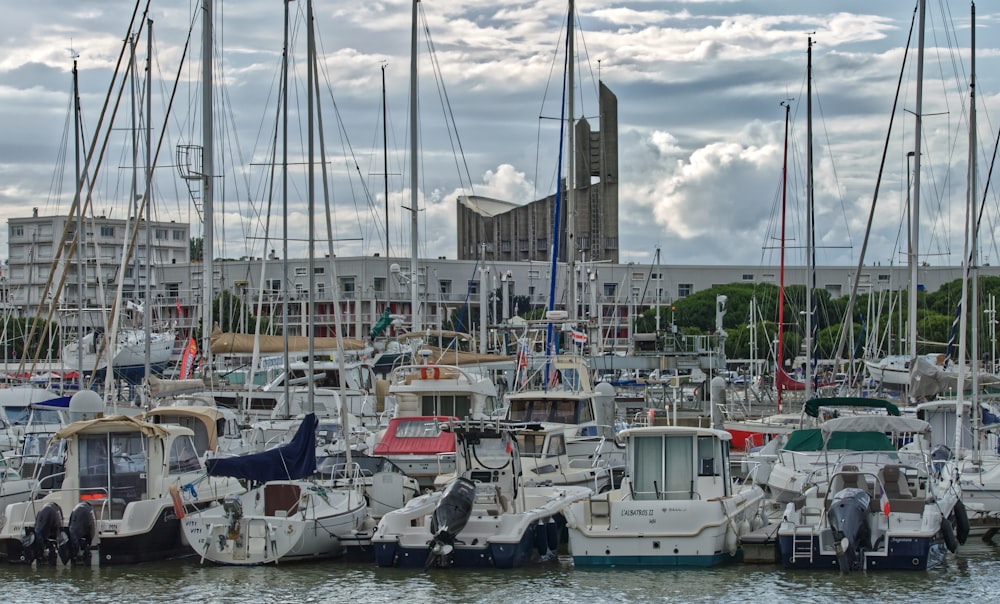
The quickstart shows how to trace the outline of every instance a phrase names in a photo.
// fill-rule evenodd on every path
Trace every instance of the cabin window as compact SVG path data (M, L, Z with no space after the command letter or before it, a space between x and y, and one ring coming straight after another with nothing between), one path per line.
M693 465L691 440L689 436L637 437L633 442L633 465L635 469L633 481L633 497L638 500L685 500L693 497Z
M699 476L720 476L717 452L714 447L715 439L711 437L698 437L698 468Z
M169 471L172 473L181 473L201 470L201 464L192 440L190 436L185 435L176 438L172 444L171 449L169 465Z
M540 457L543 455L544 439L544 434L536 434L521 432L517 436L520 454L523 457Z
M422 397L421 402L421 415L439 415L463 418L470 416L472 411L472 406L471 397L467 395L431 395Z
M397 424L396 429L396 437L405 438L437 438L441 433L440 425L436 422L414 421L405 421Z
M565 440L563 434L553 434L550 440L547 452L548 456L557 456L564 455L566 452Z

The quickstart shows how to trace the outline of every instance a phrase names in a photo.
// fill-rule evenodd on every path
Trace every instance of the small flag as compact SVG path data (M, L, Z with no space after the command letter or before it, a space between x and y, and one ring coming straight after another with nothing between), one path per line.
M573 342L580 345L585 344L588 340L588 336L585 332L575 329L571 329L572 338Z
M890 503L888 498L884 490L881 490L880 502L882 510L885 516L888 517L890 513Z
M178 297L176 300L175 298L175 305L179 316L183 315L183 311Z
M194 366L194 360L197 353L197 346L194 338L189 338L189 340L182 355L181 364L179 375L180 379L187 379L191 376Z
M506 453L511 456L513 447L511 439L508 437L506 440Z

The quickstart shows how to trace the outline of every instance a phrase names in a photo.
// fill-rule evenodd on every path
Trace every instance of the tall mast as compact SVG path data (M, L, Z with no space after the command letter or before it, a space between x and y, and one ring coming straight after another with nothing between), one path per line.
M316 77L314 60L315 48L314 43L313 4L312 0L307 0L307 91L307 113L308 133L307 137L308 153L307 173L308 237L308 294L305 302L308 306L308 339L307 392L308 412L315 413L315 335L314 331L315 267L315 177L314 150L314 99L313 90ZM350 436L345 431L345 438ZM341 375L341 381L345 378Z
M389 294L390 264L389 205L389 183L387 143L387 117L385 72L386 64L381 65L382 85L383 154L383 170L385 198L385 247L386 279L385 283L386 305L388 309L390 298Z
M152 248L151 215L152 179L153 174L151 140L151 103L152 89L151 64L153 19L147 19L146 99L146 175L145 190L143 200L145 207L146 263L147 269L143 300L144 366L144 378L148 386L151 371L151 280L155 265Z
M968 262L968 295L971 299L968 316L973 320L970 360L971 382L972 389L971 399L973 411L977 408L979 380L977 363L979 358L978 343L978 275L977 239L978 234L977 211L977 160L976 156L977 138L977 119L975 97L975 79L976 75L975 62L975 5L972 1L971 6L970 48L971 62L969 92L968 179L967 205L968 209L968 224L967 236L971 248L967 256ZM964 390L964 376L961 372L965 362L964 348L961 344L961 339L966 337L966 326L963 322L961 326L960 341L959 376L958 401L956 406L955 448L957 457L961 458L962 449L961 442L964 419L964 402L961 397ZM978 439L974 440L974 455L978 455ZM975 422L980 414L973 412L969 420ZM962 310L964 322L966 314L966 307L963 300Z
M411 263L410 270L412 329L415 332L421 329L422 323L419 307L418 252L418 138L417 118L418 114L417 77L417 32L418 4L420 0L413 0L412 15L410 83L410 137L411 147L410 151L411 221ZM487 287L484 282L481 287Z
M291 391L290 386L290 360L288 348L289 331L288 249L288 100L289 29L289 0L284 1L284 34L282 85L282 150L283 154L282 165L283 242L282 255L282 322L284 375L283 384L283 393L285 404L285 413L289 411Z
M75 180L76 186L74 204L76 208L77 236L76 246L77 264L77 290L78 294L77 315L77 367L79 390L84 389L83 353L83 318L85 295L84 289L85 285L84 274L86 263L84 252L83 238L84 234L82 213L81 194L83 184L81 180L80 151L80 107L77 60L74 55L73 68L74 146L75 154Z
M806 360L804 374L804 394L805 400L810 400L812 393L813 347L813 327L815 307L813 299L814 291L815 268L813 215L814 195L813 168L812 98L812 36L808 40L807 63L807 201L806 210L807 254L806 303L807 304L805 338Z
M574 103L575 92L574 83L574 20L575 4L574 0L569 0L568 29L567 71L568 83L568 114L569 122L567 148L567 185L566 230L567 236L565 245L567 261L568 285L568 319L574 322L577 318L577 302L576 267L575 258L576 254L575 227L575 198L574 193L576 182L576 165L574 143L575 124Z
M925 37L925 21L926 5L925 0L919 0L918 30L917 79L915 110L914 157L914 167L910 233L910 248L908 252L908 260L910 271L910 280L908 296L908 339L911 364L915 363L917 355L917 292L919 279L918 272L920 189L921 145L922 126L923 80Z
M779 387L779 377L783 371L784 297L785 237L787 199L787 171L788 139L790 104L786 102L781 102L785 109L784 144L782 176L782 200L781 223L778 310L777 344L776 359L777 366L774 376L775 384L777 388L777 410L780 414L782 408L782 398L783 388Z
M202 354L205 371L210 371L212 360L210 340L213 327L213 314L212 303L213 299L214 247L214 147L213 140L214 124L213 101L213 65L214 61L213 44L213 0L203 0L202 63L202 137L203 189L202 193L203 207L203 243L202 247L203 265Z

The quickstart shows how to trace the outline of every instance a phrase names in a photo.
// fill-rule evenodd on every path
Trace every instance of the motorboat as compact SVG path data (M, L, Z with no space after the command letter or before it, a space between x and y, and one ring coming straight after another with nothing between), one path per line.
M712 566L740 558L740 537L766 522L760 511L764 493L760 486L750 483L736 485L730 473L730 434L725 431L706 428L674 426L653 426L626 429L620 433L628 448L627 473L620 487L574 503L567 516L570 551L576 566Z
M410 500L404 507L383 515L372 539L376 564L381 567L478 567L513 568L535 561L553 559L558 548L559 535L565 524L564 512L572 503L586 499L592 492L590 488L574 486L528 486L524 482L516 432L518 428L494 420L451 422L445 429L454 432L456 439L456 474L443 489L430 492Z
M221 501L229 494L242 492L243 488L236 479L208 477L194 446L192 429L181 426L151 423L129 416L112 416L70 423L52 437L48 448L64 446L64 472L61 485L30 501L9 505L4 512L4 522L0 532L0 549L10 561L26 561L22 539L34 529L37 515L50 503L60 508L67 520L78 503L86 503L93 509L96 523L93 541L101 566L171 558L191 554L181 537L180 520L185 508L202 508Z
M968 518L962 512L960 484L947 474L934 471L929 454L890 455L882 454L865 460L841 458L841 463L833 468L827 489L815 484L786 505L777 533L781 558L785 568L838 569L842 572L897 569L922 570L936 566L968 536ZM927 422L913 418L867 416L835 418L822 424L822 438L825 444L837 433L900 433L898 424L906 422L906 432L929 436L930 428Z
M454 432L441 429L446 423L459 419L454 417L432 415L432 416L393 417L373 450L374 455L384 457L402 470L406 475L416 479L423 489L433 489L437 476L454 473L455 469L455 450L456 442Z

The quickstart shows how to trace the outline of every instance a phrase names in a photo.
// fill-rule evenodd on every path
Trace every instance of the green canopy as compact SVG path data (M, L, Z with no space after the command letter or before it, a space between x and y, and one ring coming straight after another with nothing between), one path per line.
M811 399L805 403L805 413L812 417L819 417L819 409L822 407L842 407L876 409L883 409L890 415L897 416L901 415L898 407L894 404L885 400L856 397L821 397Z
M831 450L874 451L896 451L892 441L886 434L879 432L835 432L831 434L826 449ZM786 450L803 452L814 451L820 451L824 449L822 431L817 428L812 429L799 429L792 432L789 436L784 448Z

